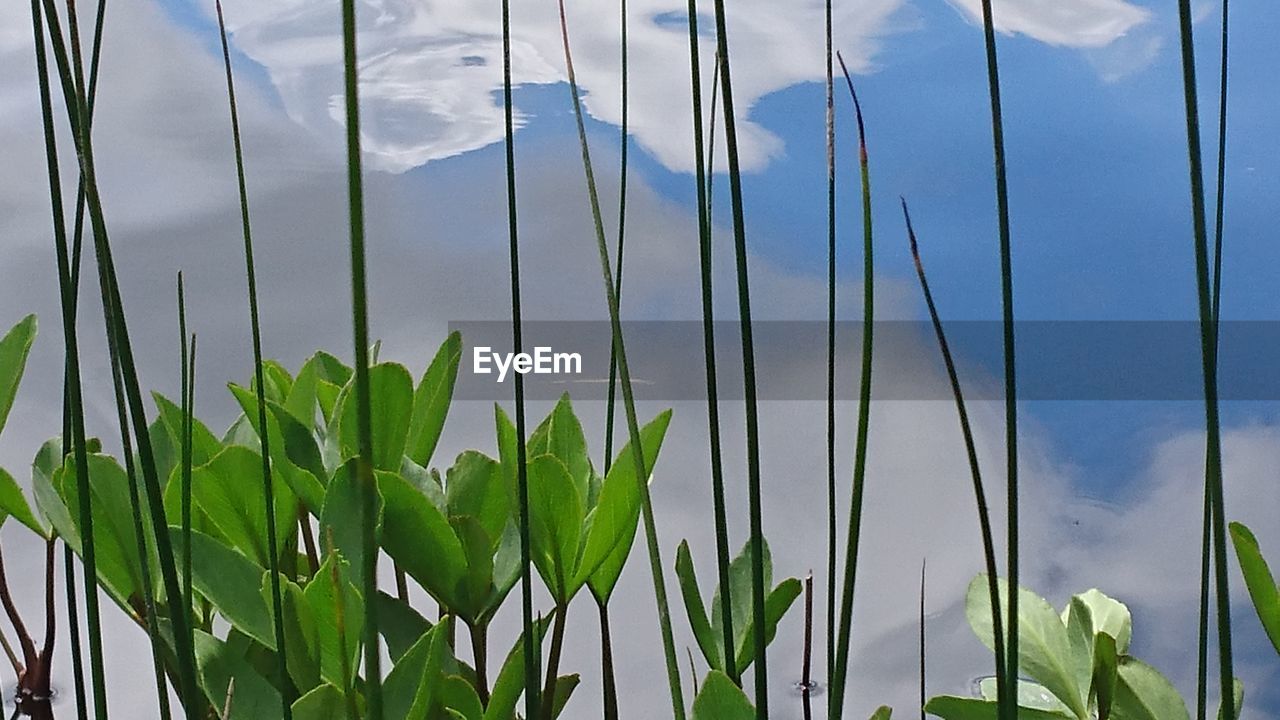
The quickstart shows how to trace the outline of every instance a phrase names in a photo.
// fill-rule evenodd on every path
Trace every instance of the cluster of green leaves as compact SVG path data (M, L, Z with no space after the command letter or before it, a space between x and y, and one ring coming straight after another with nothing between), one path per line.
M223 708L230 694L231 718L281 718L283 695L297 718L362 717L366 702L360 670L365 603L378 603L379 629L394 664L383 691L386 717L509 720L524 689L524 638L508 653L491 686L486 675L487 627L521 574L516 482L517 431L501 408L495 408L498 458L466 450L441 472L431 465L448 413L462 348L458 334L447 339L415 386L409 370L396 363L376 363L370 368L380 551L439 604L442 620L434 625L413 608L406 592L363 597L358 575L362 560L353 370L329 353L317 352L294 375L277 362L265 362L263 395L269 410L266 429L259 427L256 386L228 385L243 411L221 437L197 420L191 424L192 486L191 571L195 608L165 594L163 585L143 571L161 560L149 527L143 552L127 519L135 502L126 471L118 460L94 448L88 464L99 585L132 620L171 649L170 619L177 613L192 613L200 687L210 708ZM552 617L560 620L581 587L607 601L631 551L640 514L640 488L628 444L603 477L594 470L579 419L566 395L527 439L532 559L556 604L535 628L537 648ZM0 521L11 516L45 538L57 536L82 555L77 472L58 437L44 444L32 464L36 514L8 473L0 472ZM160 394L153 395L158 414L149 431L163 478L166 517L180 539L182 409ZM261 440L264 430L268 437L280 579L287 678L272 671L277 661ZM0 342L0 422L6 417L35 327L31 318ZM641 432L646 468L654 465L672 415L668 410L650 422ZM558 715L579 681L574 674L551 682L550 717ZM472 629L472 664L453 654L456 621ZM144 578L150 578L157 607L155 627L147 621Z
M1018 668L1029 680L1017 680L1018 717L1035 720L1176 720L1189 718L1187 706L1170 681L1154 668L1129 654L1133 620L1128 607L1095 589L1073 596L1061 613L1035 593L1019 587L1019 619ZM930 699L924 710L947 720L974 720L996 718L998 705L994 678L980 682L981 698L940 696ZM985 575L973 580L966 596L966 614L973 631L989 649L994 645L991 602ZM1242 704L1243 686L1235 682L1236 716ZM1010 586L1002 579L999 586L1001 604L1006 603Z

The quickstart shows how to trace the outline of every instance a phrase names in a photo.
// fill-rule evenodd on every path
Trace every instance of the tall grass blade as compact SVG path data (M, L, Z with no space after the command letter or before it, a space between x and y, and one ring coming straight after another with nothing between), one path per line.
M1001 97L997 51L991 0L981 0L992 124L992 134L1001 264L1001 281L1003 326L1006 439L1007 513L1007 574L1010 587L1019 587L1019 525L1016 366L1010 225ZM1008 626L1005 687L999 710L1001 720L1013 720L1017 702L1018 650L1018 592L1010 592L1008 600Z
M722 104L734 233L743 362L747 447L747 462L750 542L752 550L752 617L754 625L754 686L757 717L761 720L768 718L768 691L767 646L765 614L765 588L763 568L764 537L760 497L761 493L758 416L753 336L751 319L745 220L732 85L725 0L714 0Z
M1189 167L1202 355L1206 426L1206 494L1210 502L1217 607L1221 708L1223 717L1235 717L1235 711L1226 536L1217 375L1217 324L1214 316L1206 217L1192 22L1190 0L1179 0L1179 16Z
M978 516L991 604L997 697L1003 698L1002 690L1009 682L1006 672L1003 624L1001 615L994 535L973 433L956 366L926 275L905 198L902 205L910 249L923 294L944 363L957 410L971 475Z
M101 289L108 302L104 304L104 319L108 335L114 334L132 423L135 430L138 453L166 598L180 598L181 592L152 448L147 430L148 425L114 265L100 196L97 187L93 148L85 92L83 61L74 1L67 0L70 43L64 43L56 22L56 10L52 0L44 0L44 7L49 23L54 52L86 190L86 199L94 240ZM201 702L195 678L194 650L191 631L184 613L173 613L172 622L180 692L189 718L193 720L199 715ZM66 44L72 46L69 58Z
M846 688L850 642L865 483L872 373L874 309L874 265L870 178L865 128L861 106L849 73L841 56L836 54L853 101L859 141L859 158L863 214L864 247L862 349L858 423L856 433L854 465L841 604L829 712L831 719L838 720L842 717Z
M720 589L723 643L726 655L723 664L735 684L742 683L736 664L731 658L735 635L732 620L732 594L729 573L731 562L723 472L719 410L713 303L713 269L711 207L711 147L703 147L702 87L696 0L689 0L688 9L693 123L698 210L700 275L705 368L708 410L708 424L718 580ZM717 86L713 84L709 134L714 141L715 105L718 94ZM716 75L720 69L717 61Z
M191 546L190 542L192 523L192 487L193 443L194 411L193 394L194 382L187 328L185 305L185 290L183 273L179 271L177 284L180 351L181 410L183 419L180 457L181 529L183 545L182 570L183 580L183 609L191 618L191 624L195 625Z
M633 448L642 448L629 370L618 311L618 302L588 145L581 103L572 61L564 1L559 0L560 20L568 80L572 97L589 197L594 223L611 325L630 443ZM649 475L642 452L633 452L637 482L640 490L642 514L644 524L673 708L673 718L683 720L685 713L678 661L676 654L659 545L648 483ZM560 611L557 621L564 615Z
M1216 204L1212 293L1212 315L1215 327L1215 347L1220 340L1217 326L1220 319L1221 277L1223 250L1223 230L1225 199L1225 181L1227 126L1227 101L1229 42L1229 1L1223 0L1222 7L1221 48L1219 86L1219 107ZM1197 698L1196 720L1205 720L1207 710L1208 655L1211 538L1212 534L1212 505L1206 492L1204 507L1201 558L1201 589L1198 628Z
M355 0L342 0L347 155L350 213L350 245L353 307L354 353L358 445L357 476L362 489L362 523L363 565L361 569L362 589L365 598L364 657L366 681L367 715L372 720L382 720L382 697L377 609L378 603L372 601L377 595L378 540L376 535L377 491L373 471L372 420L369 369L369 347L362 170L358 85Z
M926 581L927 561L922 561L920 583L919 622L919 688L920 716L921 720L927 719L924 707L927 701L926 632Z
M628 23L626 0L620 0L621 16L621 121L619 203L617 249L615 276L615 293L621 301L626 213L629 116ZM612 462L613 450L617 369L616 364L616 348L611 347L610 353L607 398L604 467L606 476Z
M518 225L514 144L514 110L512 84L510 0L502 0L504 138L507 200L513 336L513 351L522 353L522 322ZM521 602L522 638L535 637L532 592L530 521L526 458L527 446L523 376L517 372L514 380L515 421L517 433L517 483L521 568ZM535 649L540 643L522 642L525 696L525 716L531 720L538 720L539 697L540 655Z
M838 566L837 555L838 530L836 472L836 407L835 403L836 349L836 262L837 242L834 74L832 0L825 2L826 106L826 136L828 244L827 422L828 546L826 623L826 642L828 685L835 665L836 594Z
M253 244L240 129L231 61L225 23L220 0L215 1L227 85L241 216L257 397L258 427L262 429L260 435L268 556L274 633L277 649L277 678L281 688L288 687L287 657L279 569L279 554L269 439L261 334ZM282 691L280 695L284 720L292 719L291 699L288 692ZM374 594L370 593L368 605L373 605ZM371 486L366 486L366 494L371 494ZM365 550L374 553L376 566L376 550ZM368 392L366 387L360 392Z
M87 700L83 666L77 585L74 568L74 553L70 546L63 543L63 560L64 566L67 613L69 626L68 631L73 670L73 688L77 720L87 720ZM62 436L66 438L71 436L67 433Z
M90 500L87 451L76 323L76 286L73 281L64 214L45 38L44 10L40 0L32 0L31 9L44 134L58 276L65 356L64 381L64 443L70 443L79 482L79 515L85 583L85 621L87 625L91 682L96 720L106 720L107 712L99 602L96 587L97 568ZM72 620L72 655L75 674L78 715L82 720L87 717L82 662L80 654L78 614L76 610L75 576L71 550L68 546L64 556L67 580L68 605ZM56 14L50 14L49 34L56 44L61 42L61 32L56 25ZM52 0L45 0L50 9Z

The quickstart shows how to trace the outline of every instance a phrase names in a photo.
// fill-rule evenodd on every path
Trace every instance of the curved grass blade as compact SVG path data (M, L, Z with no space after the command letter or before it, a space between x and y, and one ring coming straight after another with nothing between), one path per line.
M1206 494L1210 502L1218 629L1220 684L1224 717L1234 717L1233 670L1225 521L1217 374L1217 328L1211 291L1204 185L1190 0L1179 0L1179 17L1192 213L1201 340L1206 427Z
M512 84L510 0L502 0L504 138L511 288L513 349L516 353L522 352L522 323L518 224L514 144L514 112ZM530 518L526 454L527 444L523 375L517 373L514 379L514 391L517 461L517 484L521 570L522 638L535 638L532 593ZM540 643L522 642L525 708L525 716L531 720L538 720L540 655L536 650Z
M754 346L751 320L745 220L732 85L725 4L724 0L714 0L715 20L720 73L720 87L724 121L734 233L744 379L747 446L747 467L750 537L753 554L752 581L752 615L754 626L754 686L757 717L763 720L768 717L768 683L765 608L765 582L763 565L764 545L760 496L761 492L758 415L755 373Z
M992 614L993 639L997 699L1004 697L1002 690L1008 682L1006 673L1005 652L993 531L973 433L955 363L926 276L905 198L902 205L911 252L935 334L943 358L956 406L971 474L982 540Z
M342 16L348 180L350 211L350 247L352 283L355 387L357 404L357 428L359 452L356 468L362 498L362 589L364 598L375 598L377 594L377 573L378 545L376 534L377 510L377 491L373 471L373 449L369 365L369 348L362 169L358 85L355 0L342 0ZM379 637L377 619L378 602L365 602L364 657L366 681L367 717L373 720L382 720L382 703Z
M836 588L838 568L837 553L838 532L836 470L836 407L835 402L836 348L836 263L837 241L834 73L832 0L825 2L826 106L826 132L828 243L827 424L828 544L826 623L826 642L828 686L835 666Z
M1019 527L1016 366L1010 224L999 69L991 0L982 0L981 4L988 75L988 88L991 107L993 149L1000 249L1003 328L1006 438L1007 510L1007 573L1010 587L1019 588ZM1010 682L1005 683L1004 696L999 699L999 720L1013 720L1017 701L1015 680L1018 674L1018 593L1012 591L1009 595L1006 667L1005 673Z
M859 100L843 58L836 53L853 101L859 140L859 160L862 192L864 248L862 351L858 425L855 445L854 472L851 500L839 625L836 642L835 665L829 708L830 717L835 720L842 717L846 686L858 555L860 540L868 440L872 370L874 306L874 266L870 179L865 127Z
M690 59L699 231L699 249L703 336L708 412L708 423L718 579L721 590L721 614L723 621L723 646L726 650L723 665L733 683L741 685L741 679L729 650L736 646L732 615L732 596L730 576L731 559L723 475L713 305L713 272L711 206L711 158L703 142L702 88L696 0L689 0L688 11L690 38ZM718 95L718 81L719 65L718 59L713 80L710 123L711 149L713 153L716 102Z
M185 293L183 272L178 272L178 309L180 340L180 358L181 406L183 421L181 444L180 490L181 494L181 530L183 546L182 568L183 582L183 608L195 625L191 546L192 510L192 494L191 490L192 474L194 411L193 395L194 375L188 338L185 305Z
M274 632L277 650L277 677L280 687L288 687L287 658L281 592L273 484L265 392L265 383L254 254L240 130L232 68L225 24L220 0L215 1L227 85L241 215L257 397L258 425L263 431L260 435L270 582ZM283 720L292 720L292 699L287 692L280 692ZM369 593L365 597L373 598L375 594ZM188 468L184 461L184 474ZM369 601L368 606L377 605Z
M611 324L630 442L633 448L642 448L629 370L618 311L618 302L587 140L582 108L573 67L564 1L558 1L568 80L573 102L589 198L593 216ZM669 683L673 708L673 718L683 720L685 714L680 674L671 625L669 607L648 481L649 475L642 452L633 452L632 456L635 463L636 479L640 489L641 505Z
M44 10L50 11L49 34L56 48L63 41L51 0L32 0L31 9L45 142L59 285L65 357L64 380L64 442L70 442L80 484L80 505L78 509L81 526L83 564L85 575L85 614L89 647L90 675L96 719L106 720L107 711L99 603L96 588L96 557L88 481L89 481L81 379L75 314L77 286L73 278L66 231L52 107L49 70L45 47ZM86 717L83 669L80 659L78 619L73 608L73 655L78 713L81 718ZM69 609L75 606L74 569L71 549L67 547L65 555ZM65 93L69 88L69 75L64 56L59 75ZM69 95L66 101L70 110L71 103Z
M621 301L626 211L629 117L628 25L627 0L621 0L621 121L619 203L617 251L615 275L615 293ZM607 475L613 456L615 405L617 371L616 364L616 348L611 346L610 353L606 412L605 451L603 462L604 474Z

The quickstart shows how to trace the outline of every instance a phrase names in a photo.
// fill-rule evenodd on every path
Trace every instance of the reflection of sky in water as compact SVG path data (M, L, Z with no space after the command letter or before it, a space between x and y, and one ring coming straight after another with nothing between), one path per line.
M1180 83L1172 4L1113 0L999 0L1005 89L1020 317L1031 319L1186 319L1194 317ZM505 223L500 146L498 2L385 2L362 5L367 146L373 163L400 175L370 174L375 331L391 354L417 367L448 319L501 318L505 311ZM111 5L98 136L109 210L123 255L145 269L124 281L139 344L171 348L171 269L187 268L193 318L206 350L202 396L212 426L232 419L222 380L245 375L237 229L220 74L206 6L171 0L166 14L145 3ZM1057 604L1094 584L1135 607L1135 648L1187 689L1194 686L1193 646L1200 503L1198 403L1038 402L1025 405L1024 573L1028 584ZM855 71L869 116L883 315L921 318L894 196L909 198L944 315L972 320L999 317L985 76L973 0L948 2L837 2L838 44ZM345 287L332 269L345 267L337 60L337 4L311 0L265 3L227 2L238 58L269 352L296 365L312 347L346 348ZM929 557L931 690L963 693L990 665L962 619L963 588L980 565L975 521L952 408L944 403L876 404L851 703L864 716L883 701L907 715L914 692L914 606L919 559ZM824 318L826 250L820 2L732 1L734 70L751 174L745 180L757 307L763 319ZM697 280L692 238L685 4L680 0L631 0L633 169L625 311L646 319L697 318ZM600 317L603 305L569 113L554 2L520 3L515 20L528 312L541 319ZM0 242L17 247L0 266L0 307L39 311L46 318L36 360L0 446L0 461L18 476L42 438L56 432L56 298L50 288L42 173L25 7L0 6L1 85L0 142L11 154L0 170ZM1279 311L1272 288L1280 252L1271 240L1280 140L1274 128L1277 10L1270 6L1241 9L1236 27L1224 312L1231 319L1272 319ZM818 404L778 403L764 407L766 514L779 576L825 566L825 430ZM667 561L679 538L689 538L704 581L713 567L702 407L682 402L654 486ZM1280 434L1274 404L1240 403L1225 407L1229 516L1253 524L1264 546L1280 553L1274 476L1280 465ZM612 2L569 1L570 22L607 208L616 200L617 11ZM629 718L662 717L664 683L646 567L634 561L617 594L613 623L627 658L620 672ZM1233 574L1238 646L1252 718L1274 717L1280 705L1275 661ZM107 628L112 657L113 707L131 718L150 700L143 637L124 621ZM856 318L860 261L847 100L841 95L842 317ZM800 716L789 687L799 669L799 614L782 629L771 657L777 717ZM571 638L585 679L571 717L596 718L594 613L587 602ZM492 447L490 407L480 402L457 407L441 452ZM994 487L1000 465L1000 407L977 403L980 445ZM1205 92L1212 90L1216 5L1197 2ZM725 408L730 478L741 478L741 407ZM731 255L721 241L717 275L722 317L733 317ZM169 392L175 360L160 352L141 359L149 382ZM12 574L29 574L22 535L8 526L3 536ZM91 398L91 424L110 436L110 396ZM745 499L733 506L735 546L745 537ZM593 402L579 409L597 435L603 409ZM34 618L40 593L23 587L18 600ZM916 362L934 363L937 351L925 344ZM844 405L840 428L853 428L853 408ZM100 363L85 370L96 383L106 376ZM689 641L677 597L676 630Z

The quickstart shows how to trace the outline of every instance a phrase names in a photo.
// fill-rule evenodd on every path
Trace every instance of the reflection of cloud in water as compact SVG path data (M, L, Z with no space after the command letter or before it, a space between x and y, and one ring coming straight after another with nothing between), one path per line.
M502 63L498 3L466 0L368 0L360 4L365 147L376 167L397 172L497 142L502 138L502 113L495 94L501 87ZM342 122L338 5L314 0L262 3L251 0L228 0L227 17L237 46L265 67L293 120L322 135L336 134ZM782 139L748 119L753 104L766 95L799 83L821 80L823 69L823 3L817 0L781 3L773 0L735 1L729 20L743 167L758 170L783 151ZM637 141L671 169L690 170L692 153L686 3L682 0L632 0L630 7L631 128ZM1000 3L998 27L1059 46L1103 47L1146 18L1147 12L1122 0L1025 0ZM596 0L569 0L568 13L587 110L601 122L620 123L619 3ZM562 50L554 2L513 4L513 79L520 85L550 84L562 80ZM837 43L854 71L868 71L892 15L905 0L859 0L836 4ZM714 43L708 40L702 46L705 90L709 96ZM979 0L952 0L966 11L977 9ZM710 18L702 17L704 34L710 33Z

